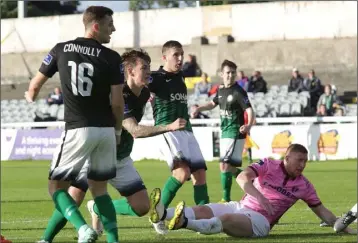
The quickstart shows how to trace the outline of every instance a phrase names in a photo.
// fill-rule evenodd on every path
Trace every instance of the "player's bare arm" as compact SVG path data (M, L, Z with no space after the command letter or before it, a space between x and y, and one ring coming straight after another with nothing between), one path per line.
M246 125L241 126L240 128L240 132L243 133L248 133L250 130L255 120L255 115L253 109L250 107L249 107L244 110L247 112L248 118L248 124Z
M321 204L321 205L311 208L314 213L321 219L328 224L328 225L333 227L334 224L337 219L337 218L331 211ZM343 231L346 233L353 234L357 234L357 231L349 228L347 228Z
M206 104L202 105L198 107L193 110L193 115L196 116L198 112L199 113L200 112L214 109L217 105L217 104L212 101L211 101Z
M273 209L268 199L261 194L255 187L253 184L253 180L257 177L255 171L249 167L246 168L246 169L239 174L236 180L244 192L256 198L259 202L266 210L269 214L273 215Z
M161 134L166 132L178 130L185 128L186 123L186 119L179 118L175 121L172 123L167 125L151 126L139 125L134 117L126 118L123 122L123 127L135 138L140 138L149 137Z
M115 117L116 121L116 123L115 128L117 137L120 137L122 128L123 117L124 111L124 107L123 88L124 84L120 84L118 85L112 85L111 88L111 103L112 111Z
M28 90L29 91L25 92L25 99L28 101L26 102L32 103L37 97L41 88L48 79L49 78L40 72L36 72L38 73L31 79Z

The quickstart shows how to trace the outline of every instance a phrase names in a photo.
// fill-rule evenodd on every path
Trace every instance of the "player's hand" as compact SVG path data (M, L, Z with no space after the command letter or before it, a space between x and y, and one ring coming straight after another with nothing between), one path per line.
M34 102L32 98L30 97L28 92L27 90L24 94L24 96L27 102L29 103L33 103Z
M186 120L182 118L178 118L177 120L170 124L169 125L169 130L172 131L183 129L185 128L187 122Z
M250 131L251 127L247 125L242 125L239 130L241 134L246 134Z
M258 198L258 201L262 207L266 210L269 215L272 216L274 214L274 210L271 204L267 198L263 196L262 196Z

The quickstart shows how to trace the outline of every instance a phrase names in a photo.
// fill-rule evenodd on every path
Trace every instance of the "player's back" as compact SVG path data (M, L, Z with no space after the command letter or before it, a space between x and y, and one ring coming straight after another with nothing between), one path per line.
M110 103L110 87L113 79L120 79L113 70L117 69L120 70L121 59L118 53L105 47L95 40L87 38L77 38L77 39L62 43L57 44L55 48L57 64L61 82L64 97L66 129L85 127L113 127L115 122Z

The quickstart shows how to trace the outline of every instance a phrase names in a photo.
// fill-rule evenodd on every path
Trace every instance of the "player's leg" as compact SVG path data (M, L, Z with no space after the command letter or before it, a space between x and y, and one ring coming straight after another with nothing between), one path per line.
M182 200L175 209L174 216L170 221L168 228L174 230L184 228L203 234L217 234L222 232L233 237L262 237L267 236L270 230L270 226L266 218L262 215L254 211L242 208L238 202L232 202L221 204L210 204L206 206L211 209L213 216L214 217L202 219L191 219L184 214L188 211L185 208L185 204ZM205 216L209 216L209 214Z
M172 174L167 180L162 191L161 198L163 205L167 208L170 204L174 198L177 192L181 187L190 177L190 169L188 165L188 159L184 155L184 150L187 150L188 143L187 138L184 131L176 131L174 132L170 132L163 134L164 144L163 148L163 152L167 159L167 163L171 170Z
M88 188L87 180L87 176L88 162L82 168L76 180L72 182L70 188L69 186L68 192L72 198L73 198L79 208L82 203ZM43 236L41 237L42 241L37 242L39 243L52 242L54 238L58 233L67 223L67 219L56 209L55 209L48 223Z
M107 242L111 243L118 242L118 231L116 214L115 209L110 196L107 191L107 182L116 176L116 140L114 130L114 128L103 128L89 127L87 131L92 134L93 138L99 141L96 147L91 154L88 173L87 177L88 179L89 188L93 196L95 204L97 205L99 215L107 236Z
M357 214L357 204L355 204L347 213L342 216L343 217L338 218L334 225L334 229L336 232L340 232L347 228L350 224L356 220L358 215Z
M231 197L232 177L236 178L237 176L242 170L238 168L242 165L242 154L245 142L245 139L241 139L221 138L220 141L220 174L222 189L223 189L222 200L221 202L227 202L231 201Z
M63 138L63 141L58 148L54 155L49 175L49 192L55 204L56 209L69 221L74 225L79 234L79 241L81 240L91 242L97 238L95 231L88 226L80 212L76 203L68 192L68 188L70 184L70 181L75 180L83 166L88 156L93 148L93 143L88 134L83 132L84 131L81 127L80 129L73 129L65 131Z
M209 203L209 198L206 177L206 173L207 167L199 145L193 133L191 132L185 132L186 136L188 136L188 145L186 153L186 157L189 157L190 165L191 177L194 189L194 200L197 205L203 205Z

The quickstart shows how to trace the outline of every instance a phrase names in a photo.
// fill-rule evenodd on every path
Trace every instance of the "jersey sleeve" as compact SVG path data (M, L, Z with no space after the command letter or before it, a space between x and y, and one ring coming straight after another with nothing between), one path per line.
M238 100L239 104L242 108L243 110L247 110L246 109L251 107L251 104L246 91L244 90L240 87L239 88L239 92L240 96Z
M48 54L47 54L42 62L41 67L40 65L39 72L41 73L47 77L51 78L58 70L57 61L57 44L56 46L52 48Z
M157 93L158 89L158 85L159 81L160 78L158 74L154 72L153 71L149 82L148 87L151 93Z
M134 113L134 108L130 101L129 100L128 96L125 95L124 98L124 115L123 119L125 119L130 118L135 116Z
M252 169L255 173L257 177L265 175L267 173L269 164L271 162L267 159L262 159L255 163L254 163L249 166L248 167Z
M302 199L310 208L318 206L322 204L313 185L308 181L307 182L307 187L306 191L307 191L304 195Z
M215 105L218 105L219 103L219 91L217 91L215 95L215 96L212 101L213 101Z
M110 73L110 84L113 85L123 84L124 82L124 68L121 56L117 53L115 53L113 62Z

